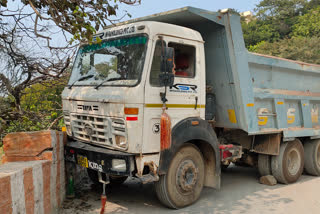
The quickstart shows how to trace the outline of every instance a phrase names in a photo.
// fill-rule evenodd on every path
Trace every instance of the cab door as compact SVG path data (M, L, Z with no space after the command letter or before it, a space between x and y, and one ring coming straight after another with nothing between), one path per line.
M167 112L171 118L172 127L181 120L191 117L200 117L200 113L204 115L204 101L203 87L201 91L200 80L200 62L197 58L200 54L200 42L182 39L174 37L162 36L162 40L157 36L154 40L152 61L150 64L145 86L144 127L144 138L142 151L143 153L160 152L160 119L162 111L162 103L160 93L164 93L166 87L161 87L159 83L160 65L160 59L162 47L165 46L174 48L175 52L175 78L173 87L167 87Z

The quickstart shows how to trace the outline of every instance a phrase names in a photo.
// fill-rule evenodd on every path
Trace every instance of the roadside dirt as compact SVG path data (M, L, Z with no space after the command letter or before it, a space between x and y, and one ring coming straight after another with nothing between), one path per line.
M259 175L256 169L232 166L222 174L222 181L221 190L215 190L208 188L204 188L200 199L195 204L180 210L172 210L165 207L159 202L155 194L152 184L143 185L137 179L127 180L123 185L117 186L107 186L107 193L108 200L105 213L143 213L147 214L151 213L155 214L166 213L170 212L175 214L195 213L234 214L265 214L275 213L278 214L299 214L303 213L314 214L320 214L320 200L319 196L320 186L320 178L304 175L301 178L297 183L289 185L278 184L274 186L268 186L259 184ZM84 177L81 182L76 186L76 198L65 202L63 208L60 213L65 214L95 214L100 213L100 196L102 188L91 184L88 178Z

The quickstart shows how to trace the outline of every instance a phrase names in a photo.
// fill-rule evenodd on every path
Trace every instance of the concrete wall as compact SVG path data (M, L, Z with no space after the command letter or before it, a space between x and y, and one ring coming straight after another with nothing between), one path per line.
M4 149L5 155L1 161L5 164L0 165L0 213L28 213L26 214L38 213L43 214L58 213L58 210L65 198L65 171L63 146L66 141L63 133L54 131L40 131L42 132L20 133L15 133L7 135L4 139Z

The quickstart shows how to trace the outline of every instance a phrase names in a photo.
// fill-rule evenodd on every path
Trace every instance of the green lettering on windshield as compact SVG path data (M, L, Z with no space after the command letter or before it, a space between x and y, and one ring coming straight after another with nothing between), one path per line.
M130 38L125 38L116 40L108 41L104 41L99 44L86 45L81 48L80 50L80 54L85 53L92 52L98 50L103 49L106 47L117 47L130 45L139 44L146 44L147 40L147 38L145 37L134 37Z

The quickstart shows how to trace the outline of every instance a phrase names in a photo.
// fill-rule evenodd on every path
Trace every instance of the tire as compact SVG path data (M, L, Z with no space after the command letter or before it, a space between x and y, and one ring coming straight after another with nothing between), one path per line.
M155 182L155 189L158 199L166 206L170 208L177 209L190 205L199 199L201 192L203 188L204 180L204 162L203 157L201 153L197 147L191 144L186 144L177 152L171 161L167 174L161 175L158 182Z
M260 154L258 156L258 170L261 176L272 175L271 164L271 157L270 155Z
M304 146L305 162L305 171L309 174L315 176L320 176L320 140L311 140L306 142L305 142Z
M116 176L110 175L109 178L110 184L113 185L120 185L125 182L128 177L129 176ZM102 184L99 182L98 173L98 172L94 170L90 169L87 169L87 172L90 179L94 184L98 185ZM102 178L105 179L105 177L106 176L102 175Z
M300 177L303 171L304 165L304 151L303 146L300 140L296 139L296 140L290 142L284 143L280 146L280 152L278 156L272 156L271 160L271 164L272 174L277 180L279 182L285 184L293 183L297 181Z

